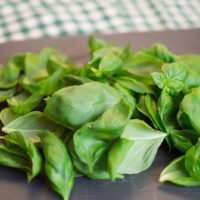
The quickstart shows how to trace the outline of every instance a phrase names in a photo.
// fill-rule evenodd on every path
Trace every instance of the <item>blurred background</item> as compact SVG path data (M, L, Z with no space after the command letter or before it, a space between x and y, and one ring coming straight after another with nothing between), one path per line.
M66 35L89 34L93 34L100 33L105 34L138 31L155 31L181 29L188 29L200 27L200 0L119 0L0 0L0 43L16 40L22 40L46 37L54 37Z

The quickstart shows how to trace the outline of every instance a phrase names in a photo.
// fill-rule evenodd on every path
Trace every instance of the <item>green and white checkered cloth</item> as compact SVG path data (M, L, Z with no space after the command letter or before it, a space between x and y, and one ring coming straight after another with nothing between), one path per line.
M170 29L182 29L200 27L200 0L120 0L0 0L0 42L4 42L12 40L21 40L33 38L52 37L63 35L102 33L111 33L137 31L163 30Z

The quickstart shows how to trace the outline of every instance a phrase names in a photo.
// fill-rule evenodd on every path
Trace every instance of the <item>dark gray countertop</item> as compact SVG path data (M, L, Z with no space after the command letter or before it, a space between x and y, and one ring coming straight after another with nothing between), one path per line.
M114 182L106 181L94 181L83 177L75 179L75 185L70 200L173 200L196 200L200 199L200 187L184 187L175 185L168 183L159 183L158 180L160 173L165 166L175 157L174 153L168 154L165 148L161 147L151 168L140 174L128 176L123 180L118 180ZM192 53L196 53L200 54L200 29L195 29L191 30L169 31L161 32L139 33L118 34L103 36L98 36L114 44L121 45L126 45L129 41L132 45L132 49L137 50L141 47L148 47L155 42L160 42L165 44L175 53L179 54ZM47 179L41 175L34 179L28 184L24 173L15 169L0 166L0 200L57 200L61 199L58 195L51 190ZM62 52L68 54L70 58L79 63L85 63L89 57L89 52L87 48L88 36L71 36L52 39L47 39L33 40L22 42L11 42L3 44L0 44L0 63L5 63L7 59L11 54L19 52L25 52L29 51L34 52L39 52L42 48L47 46L56 48Z

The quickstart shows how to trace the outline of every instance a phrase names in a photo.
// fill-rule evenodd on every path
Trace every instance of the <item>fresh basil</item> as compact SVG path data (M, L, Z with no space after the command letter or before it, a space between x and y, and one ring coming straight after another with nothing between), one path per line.
M12 111L18 114L25 114L29 112L38 106L41 101L43 96L39 94L32 94L32 95L27 92L23 92L7 100L9 106Z
M181 156L170 163L162 172L160 178L161 182L169 181L173 183L185 186L193 186L200 185L200 120L199 116L200 110L200 56L191 54L181 56L174 54L164 44L156 43L149 48L142 48L137 52L132 52L130 44L122 48L91 36L89 40L89 47L91 58L83 66L77 65L66 56L52 48L44 48L38 53L27 52L23 54L15 54L10 56L7 63L0 65L0 102L1 106L0 119L3 126L0 147L0 164L22 170L27 173L29 181L40 173L42 165L42 159L39 151L43 152L45 163L45 171L53 189L62 196L65 200L69 199L76 174L83 175L93 180L118 179L123 179L125 174L136 174L148 169L151 165L161 144L165 140L169 147L169 153L173 154L174 150L179 151Z
M18 131L19 132L25 136L30 138L33 142L38 142L40 141L38 135L37 137L37 133L42 131L47 130L54 132L58 135L62 135L64 131L64 128L57 125L51 121L46 118L43 113L42 113L38 111L34 111L19 117L7 124L3 127L2 131L9 134L10 133Z
M109 171L111 175L111 179L114 179L116 173L123 174L136 174L147 169L152 163L154 159L158 149L162 142L166 134L160 132L153 129L144 122L140 120L135 119L130 121L126 127L119 140L115 143L108 156L108 165Z
M39 133L38 134L41 140L41 144L45 159L45 171L53 189L61 195L64 199L65 200L69 199L70 193L72 189L74 182L74 177L73 166L66 146L62 140L57 137L54 133L48 131L44 131Z
M200 185L200 179L195 178L191 177L190 176L188 172L186 171L184 163L185 159L185 156L181 156L173 160L162 172L160 176L160 177L159 181L162 182L169 181L176 184L186 186L195 186Z
M42 165L42 159L40 154L38 150L32 141L18 132L14 132L10 134L5 136L4 135L5 145L1 144L0 145L0 164L7 166L18 168L27 172L28 180L29 181L33 178L41 171Z
M162 69L163 73L155 72L152 73L152 76L157 86L172 95L176 95L177 94L185 88L185 81L188 75L188 71L187 66L185 63L179 62L174 62L176 63L164 64L162 67Z
M88 122L92 121L98 118L106 109L111 107L117 103L118 103L121 97L115 89L109 86L96 82L90 82L82 85L66 87L54 93L51 98L50 98L44 111L45 116L55 122L63 126L68 128L75 129L80 128L84 124Z

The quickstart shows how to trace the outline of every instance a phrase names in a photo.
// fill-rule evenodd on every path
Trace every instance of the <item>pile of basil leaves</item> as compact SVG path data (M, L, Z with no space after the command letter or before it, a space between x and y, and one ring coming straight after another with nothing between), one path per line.
M68 199L77 173L93 179L122 179L125 174L137 174L150 167L162 142L165 140L169 146L169 150L176 149L180 151L182 156L175 159L161 172L160 182L170 181L176 184L187 186L193 186L200 185L200 91L200 55L189 55L179 56L175 55L163 44L153 44L150 49L141 48L138 52L132 52L129 45L124 48L111 45L101 40L90 37L89 46L91 53L91 60L82 68L78 67L65 56L50 48L43 49L39 54L29 53L12 55L5 66L0 65L0 100L2 108L0 115L0 119L3 126L0 147L0 164L25 171L29 181L39 174L44 165L45 172L53 189L57 192L66 200Z

